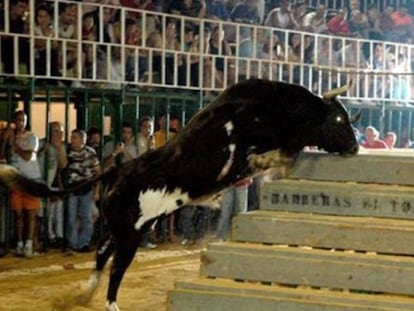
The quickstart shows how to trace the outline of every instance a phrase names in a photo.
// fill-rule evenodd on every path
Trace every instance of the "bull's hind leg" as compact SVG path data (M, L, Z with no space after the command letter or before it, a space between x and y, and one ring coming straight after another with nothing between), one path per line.
M133 239L127 239L122 241L122 243L117 243L114 257L112 265L111 270L109 285L107 295L107 311L120 311L116 304L117 295L120 284L123 278L125 272L129 266L133 259L137 249L138 245L138 237Z

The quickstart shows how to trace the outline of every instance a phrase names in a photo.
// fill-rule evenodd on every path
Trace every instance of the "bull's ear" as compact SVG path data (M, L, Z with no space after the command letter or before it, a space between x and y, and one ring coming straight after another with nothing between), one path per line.
M361 111L358 111L358 113L354 115L350 116L349 120L351 124L358 122L361 116Z
M347 91L352 88L353 84L353 80L349 80L351 81L346 85L330 90L322 94L323 99L328 100L333 99L339 95Z

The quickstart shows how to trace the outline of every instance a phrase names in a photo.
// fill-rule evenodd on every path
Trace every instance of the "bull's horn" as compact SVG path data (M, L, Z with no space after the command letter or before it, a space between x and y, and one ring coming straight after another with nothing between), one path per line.
M349 123L354 123L358 122L361 116L361 111L358 111L358 113L354 115L350 116L349 121L351 122Z
M341 94L349 90L353 84L352 79L349 83L349 84L333 89L323 93L322 97L327 100L332 99Z

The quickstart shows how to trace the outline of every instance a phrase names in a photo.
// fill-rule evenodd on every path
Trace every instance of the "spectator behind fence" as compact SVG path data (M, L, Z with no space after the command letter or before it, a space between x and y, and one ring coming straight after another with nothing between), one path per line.
M142 49L137 50L137 47L141 47L143 42L141 26L131 19L127 19L125 22L125 44L131 47L125 48L126 54L126 77L128 81L144 81L148 72L148 60L146 51L140 50ZM138 72L135 71L137 67Z
M288 76L285 78L289 81L297 84L301 83L307 85L309 81L309 67L304 67L302 63L308 64L312 64L314 57L314 49L312 40L310 36L302 36L298 33L291 33L289 39L289 43L291 50L289 61L293 63L298 63L298 65L288 64ZM304 79L301 82L301 77Z
M292 7L291 17L292 23L292 29L299 30L304 30L304 20L306 15L307 9L306 3L302 1L297 1Z
M414 27L414 23L412 18L408 11L407 7L404 5L399 5L401 6L390 15L395 25L394 29L394 33L396 36L393 41L400 42L405 42L409 38L413 38Z
M211 37L208 42L208 52L209 56L205 58L204 65L204 86L208 88L222 88L233 83L235 79L234 75L235 67L234 61L226 56L231 56L232 52L231 48L225 37L225 30L217 26L212 29ZM210 91L206 91L206 96L211 95ZM224 75L226 71L227 76Z
M229 19L230 15L226 5L220 0L206 0L206 18L210 19L226 21Z
M89 12L91 13L84 14L82 18L82 39L83 43L82 46L82 50L84 54L85 59L84 61L83 76L87 78L93 78L93 68L95 60L94 53L94 46L93 42L96 42L98 38L96 21L98 20L95 12Z
M290 2L287 0L282 0L280 6L280 7L275 8L270 11L267 16L264 23L267 26L273 27L275 28L290 29L293 27L293 23L291 15L290 6Z
M388 69L391 73L395 73L395 75L391 75L390 82L391 98L398 100L409 100L411 97L411 88L410 81L411 65L408 58L408 49L401 47L397 47L397 50L393 53L389 55L388 60ZM410 104L404 102L404 105L411 106Z
M178 81L179 85L189 85L199 87L199 77L200 55L200 48L202 43L198 34L195 34L195 30L194 26L190 24L186 24L184 30L184 38L180 40L182 43L183 51L190 53L188 54L182 54L182 61L178 69ZM206 43L201 46L206 47ZM207 27L205 30L209 30Z
M260 19L259 12L257 6L257 4L258 0L244 0L236 5L233 9L230 14L230 19L234 22L250 24L256 24L256 25L260 23Z
M13 36L1 35L0 37L1 55L1 60L3 64L3 71L7 74L27 74L30 67L30 52L28 39L24 38L18 38L18 51L15 51L14 41ZM28 0L10 0L9 15L9 32L12 34L28 34L29 30L27 26L27 18L26 14L28 9ZM17 62L17 66L15 69L15 62Z
M394 31L396 27L394 21L391 16L393 12L393 8L391 5L387 5L384 9L382 13L380 13L380 27L383 33L383 39L386 41L393 41Z
M383 31L381 27L380 12L378 8L375 4L373 4L369 6L367 14L368 24L368 38L371 40L378 40L383 41L384 37Z
M368 38L368 31L369 27L368 20L367 16L358 9L355 9L351 11L350 17L348 22L350 31L353 36L364 38Z
M351 33L349 27L348 20L347 22L348 13L346 9L341 9L327 22L327 26L329 31L332 35L339 36L349 36Z
M100 129L94 126L92 126L88 128L87 133L87 145L95 150L96 153L99 159L101 158L102 152L101 141L102 143L101 131Z
M389 132L387 132L386 137L385 135L384 141L388 147L389 149L393 149L395 147L397 140L397 136L395 132L391 131Z
M150 35L147 41L147 47L157 48L158 49L151 54L152 58L152 68L153 74L156 73L161 75L160 83L171 85L175 82L175 78L178 77L178 72L176 69L182 64L182 60L178 53L173 53L181 50L181 46L177 30L177 23L176 19L170 18L165 21L165 30L162 26ZM165 54L165 66L163 66L162 58ZM165 53L160 51L165 49ZM163 75L165 80L162 80Z
M41 173L43 178L49 186L60 189L63 188L63 182L61 174L62 170L66 167L68 163L66 151L66 147L63 141L63 135L64 131L62 123L56 121L50 123L48 137L41 140L39 145L38 158ZM51 246L56 248L63 247L64 229L64 218L63 201L58 197L53 197L51 198L45 199L46 209L46 216L48 227L48 236Z
M112 167L125 163L137 157L138 153L138 149L135 143L134 131L134 127L129 122L125 122L122 124L121 135L121 141L110 141L105 144L103 152L103 156L104 162L103 167L105 171Z
M364 132L364 140L361 144L360 146L364 148L371 149L388 149L387 145L383 140L379 139L379 133L378 131L375 127L371 126L367 126Z
M54 40L48 41L44 39L35 39L35 75L56 77L60 76L59 61L58 41ZM42 4L36 8L35 15L35 21L34 34L40 37L53 38L55 31L53 27L53 9L46 4ZM48 84L57 85L57 80L47 80ZM49 58L49 64L47 62ZM49 66L49 71L47 70Z
M368 68L369 64L365 56L363 48L363 43L358 37L357 39L345 40L345 44L342 48L338 50L337 54L339 62L341 67L350 69L355 72L350 74L346 74L341 75L342 79L341 83L347 83L353 80L357 87L351 89L352 95L355 96L364 96L366 91L370 91L365 88L365 84L366 75L357 74L355 71L360 71Z
M39 139L35 134L26 129L27 123L27 116L24 111L20 110L15 112L14 117L14 124L15 128L10 127L5 135L6 146L10 147L11 159L11 165L18 169L23 175L31 179L42 180L39 164L37 160L37 153L39 145ZM30 259L33 255L33 246L36 235L36 217L41 205L40 199L17 190L11 190L11 205L16 217L16 238L17 242L16 251L16 256L24 256Z
M227 239L229 234L231 221L233 216L239 213L243 213L247 212L248 204L248 188L252 181L251 179L246 179L240 181L226 189L222 191L221 195L220 212L220 217L218 221L216 236L221 242Z
M389 87L386 86L389 84L389 79L387 75L382 74L380 75L374 75L371 82L370 92L369 96L375 98L377 97L384 98L388 97L389 91L390 93ZM374 53L371 59L372 62L370 66L372 70L376 71L383 72L388 69L386 55L383 44L377 43L374 47Z
M321 67L321 70L318 70L315 76L314 82L313 89L317 91L319 90L321 93L339 86L338 73L334 70L341 66L339 59L337 54L333 48L333 41L329 38L324 37L319 39L318 51L315 55L314 64Z
M78 78L79 76L82 77L82 72L79 72L83 66L79 67L78 61L83 65L84 57L82 53L80 60L78 56L78 50L80 47L78 42L67 41L66 43L62 44L61 50L60 61L64 75L64 77L68 77L77 78L72 83L72 87L79 88L84 87ZM58 34L59 38L78 40L78 34L80 30L77 26L77 4L73 3L67 3L59 2L59 28ZM62 63L64 59L66 59L66 63ZM65 57L63 57L63 53L65 53Z
M153 150L155 147L155 143L153 133L153 122L152 118L148 116L145 116L140 118L139 123L139 132L137 140L138 150L138 156L139 156L145 153L150 150Z
M319 34L327 32L328 29L326 20L327 10L326 6L322 4L319 4L316 9L315 11L310 12L305 15L303 22L303 26L305 31L308 31L313 33L317 33Z
M206 5L205 0L172 0L169 5L168 12L172 14L198 18L205 18L206 14Z
M93 232L93 228L92 209L94 205L94 201L98 201L100 197L100 184L98 183L81 192L75 192L70 194L68 200L67 225L67 235L68 243L66 251L70 255L73 251L86 252L90 252L90 244ZM70 141L71 139L70 149L68 153L68 164L67 169L68 183L68 187L74 187L92 178L100 173L100 163L95 151L90 147L86 145L87 135L85 131L78 129L72 131Z
M258 9L257 4L259 0L243 0L234 6L230 13L230 20L237 23L248 24L253 24L258 25L260 22L259 10ZM236 35L238 28L233 25L226 25L226 40L229 42L236 42Z

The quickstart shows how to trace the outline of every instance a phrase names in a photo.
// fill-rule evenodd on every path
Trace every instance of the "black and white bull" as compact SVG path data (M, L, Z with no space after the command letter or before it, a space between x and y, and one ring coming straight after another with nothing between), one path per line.
M89 283L95 286L108 259L114 253L107 296L107 311L119 310L116 303L118 289L124 274L134 257L141 236L160 215L170 213L184 205L200 198L213 194L238 181L270 167L290 165L304 146L316 146L328 152L344 155L354 155L359 150L351 125L352 120L340 102L336 100L336 96L347 89L341 89L319 98L301 86L284 83L253 79L229 87L211 103L193 117L181 132L161 148L147 153L99 177L99 179L112 179L112 183L104 198L104 213L110 233L99 244L96 256L96 266ZM12 187L17 187L38 196L56 195L56 193L43 185L34 183L25 179L9 166L1 166L0 171L0 181ZM74 190L66 188L66 192Z

